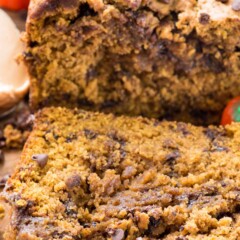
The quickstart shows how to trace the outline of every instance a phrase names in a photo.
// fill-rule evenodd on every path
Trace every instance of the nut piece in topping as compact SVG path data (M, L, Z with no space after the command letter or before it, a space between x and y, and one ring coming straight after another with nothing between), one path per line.
M232 9L236 11L240 11L240 0L233 0L232 7Z
M47 165L48 159L48 155L46 154L36 154L32 156L32 160L36 161L38 163L39 167L43 168Z

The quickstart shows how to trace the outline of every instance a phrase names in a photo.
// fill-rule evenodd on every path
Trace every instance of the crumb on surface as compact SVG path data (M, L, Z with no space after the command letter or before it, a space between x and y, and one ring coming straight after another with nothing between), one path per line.
M224 127L195 127L189 124L165 121L161 122L140 117L136 118L122 117L62 108L47 108L38 113L34 129L25 147L19 164L15 172L8 181L3 195L13 207L12 225L8 234L15 237L9 239L51 239L55 240L64 239L72 240L79 239L122 239L135 240L136 238L173 240L180 239L198 240L203 239L221 239L236 240L240 230L240 217L239 213L240 199L239 185L240 181L238 172L240 161L239 144L240 130L239 123ZM47 154L49 160L41 167L32 157L37 154Z

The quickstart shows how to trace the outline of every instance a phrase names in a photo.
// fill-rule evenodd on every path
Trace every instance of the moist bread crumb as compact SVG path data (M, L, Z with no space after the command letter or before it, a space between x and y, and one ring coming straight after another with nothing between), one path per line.
M157 0L73 0L69 1L49 0L33 0L30 7L25 40L27 48L23 55L31 76L31 105L35 110L44 106L61 105L72 107L76 106L91 110L98 110L120 114L136 115L185 121L200 124L219 123L221 112L226 104L231 98L240 94L239 77L240 73L239 46L240 22L240 12L233 9L234 1L196 0L161 1Z
M225 127L210 127L206 128L193 126L189 124L165 121L161 122L154 119L123 117L62 108L45 108L37 114L33 130L25 146L18 166L14 173L7 182L3 195L10 204L13 210L11 227L6 234L6 239L31 240L49 239L53 240L104 239L125 239L130 240L141 239L192 240L209 239L235 240L239 239L240 229L240 189L240 180L238 172L240 165L240 128L238 123ZM39 153L47 159L44 166L40 166L35 160Z

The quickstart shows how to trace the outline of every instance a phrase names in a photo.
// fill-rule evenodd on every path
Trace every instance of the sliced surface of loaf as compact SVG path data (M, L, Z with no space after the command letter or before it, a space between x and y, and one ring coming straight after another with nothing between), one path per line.
M229 99L240 94L239 77L240 73L239 46L240 22L240 15L234 0L225 1L209 0L103 0L36 0L31 3L27 25L26 43L27 47L24 57L31 76L31 102L34 109L38 109L44 106L63 105L72 107L79 106L87 109L124 114L189 121L198 124L218 123L222 109Z
M59 108L45 108L37 114L34 129L24 148L19 165L5 187L4 197L11 205L13 211L11 228L6 235L6 240L51 240L109 239L118 240L152 239L177 240L238 240L240 235L240 179L239 175L240 161L240 124L234 124L225 128L207 127L209 128L195 127L189 124L170 122L161 122L144 118L118 117L111 115Z

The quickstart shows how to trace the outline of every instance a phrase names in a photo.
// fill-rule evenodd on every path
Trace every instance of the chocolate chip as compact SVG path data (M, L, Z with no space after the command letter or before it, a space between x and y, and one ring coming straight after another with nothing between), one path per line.
M191 193L189 194L188 195L188 201L189 199L188 204L189 206L195 204L195 202L197 202L201 194L199 193Z
M31 130L32 126L32 117L30 117L30 113L28 112L21 112L20 114L16 116L16 122L13 118L13 122L12 125L16 127L18 129L23 131L26 130Z
M160 41L158 45L158 51L159 55L163 56L164 55L168 55L169 53L169 49L167 47L166 43L164 41Z
M227 185L227 183L223 181L220 182L222 187L226 187Z
M39 167L43 168L47 165L48 159L48 155L46 154L37 154L32 156L32 160L36 161L38 163Z
M77 187L81 185L82 181L80 176L76 174L77 175L74 175L68 178L65 182L66 185L69 190L70 188L70 190L74 188L75 187Z
M150 226L155 228L158 227L161 221L161 219L156 219L152 216L150 216L150 223L149 221Z
M223 63L219 60L212 54L205 54L203 58L203 60L205 63L205 64L209 69L215 73L220 73L224 71L224 67Z
M110 234L112 238L112 240L120 240L124 239L124 234L125 234L123 230L121 229L110 229L108 232L109 236Z
M218 129L210 128L205 128L207 129L203 130L203 132L206 136L208 138L212 141L214 141L217 137L225 135L224 134L224 133L217 130Z
M5 158L4 154L2 150L0 150L0 164L4 163Z
M90 16L95 16L98 14L88 5L90 4L84 3L81 5L80 6L80 10L78 18L80 18ZM66 2L68 1L63 1Z
M67 144L68 143L72 143L71 142L77 139L77 135L73 133L71 133L66 139Z
M174 151L166 155L165 160L165 161L170 163L174 161L181 156L180 155L180 154L178 150L177 150L175 151Z
M0 179L0 188L1 188L5 187L5 185L10 176L11 175L6 175Z
M93 131L88 129L84 129L84 133L86 138L92 140L96 138L97 137L97 133L96 133Z
M232 7L233 10L238 11L240 10L240 0L233 0Z
M33 55L32 54L32 53L27 52L23 52L22 54L24 58L24 60L29 61L34 59Z
M122 146L125 146L126 144L126 140L120 136L118 135L117 131L113 130L108 134L107 135L108 137L117 142Z
M205 13L201 13L200 15L199 22L203 25L205 25L209 23L210 21L210 16L209 15Z
M58 135L55 133L53 133L53 136L55 140L58 140L59 139L59 135Z

